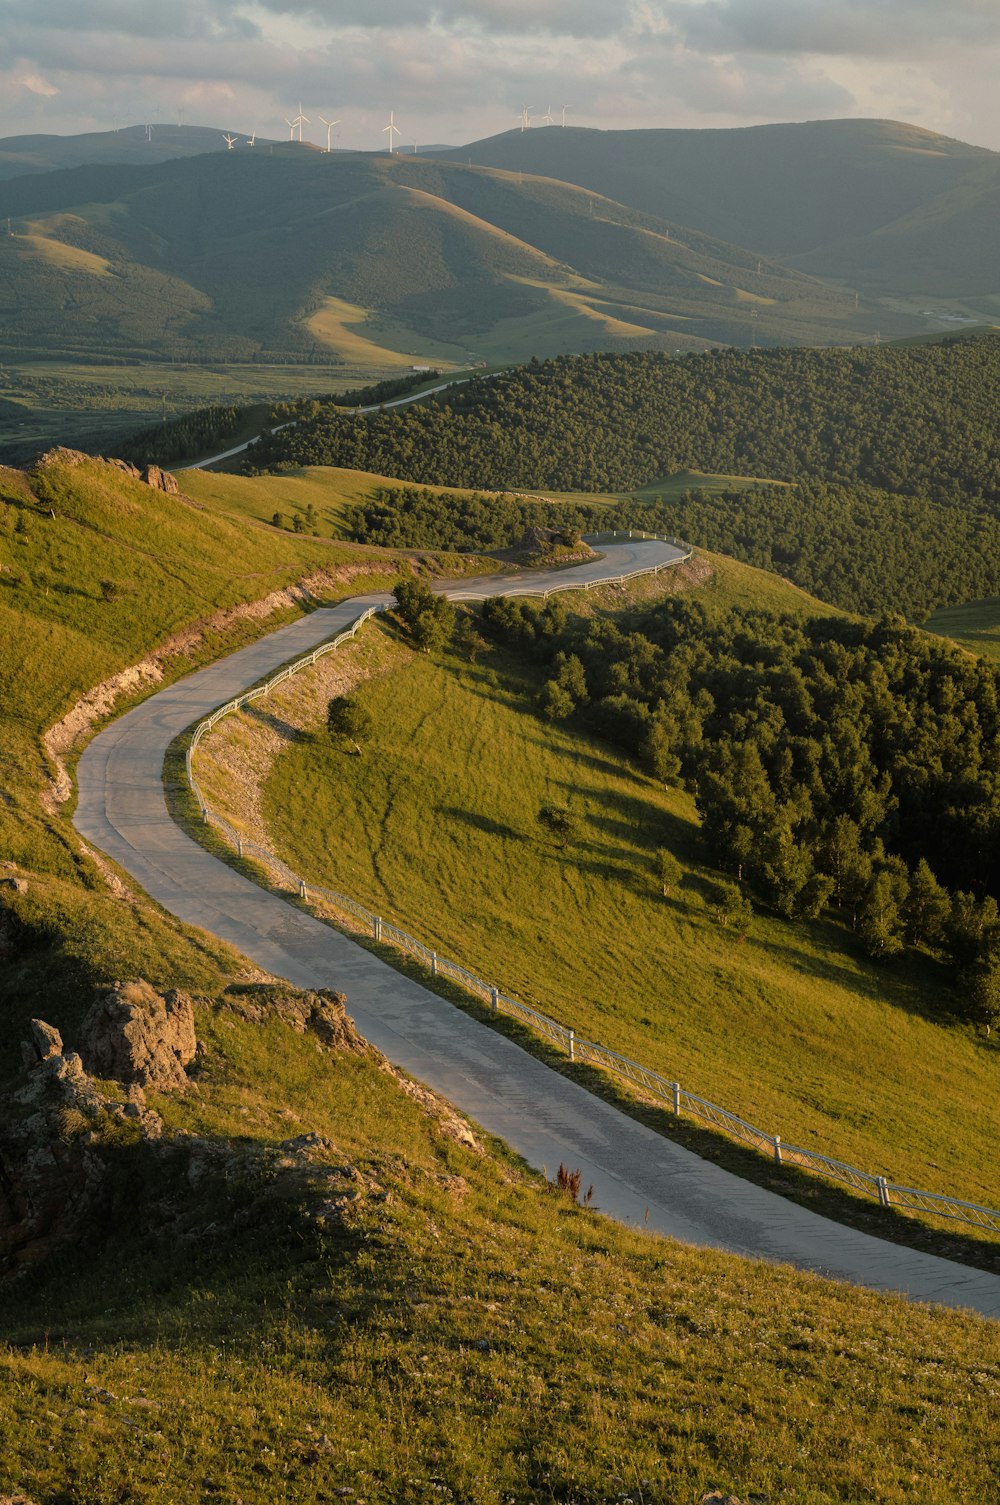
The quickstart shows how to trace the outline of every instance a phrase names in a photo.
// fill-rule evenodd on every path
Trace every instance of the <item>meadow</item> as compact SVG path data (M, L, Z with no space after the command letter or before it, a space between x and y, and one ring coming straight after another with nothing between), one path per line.
M166 1149L156 1156L122 1137L87 1153L110 1166L100 1217L56 1256L0 1286L0 1493L74 1505L175 1505L178 1498L243 1500L248 1505L343 1499L675 1504L715 1492L817 1505L948 1505L959 1495L988 1498L996 1476L997 1325L627 1230L572 1203L482 1135L479 1150L455 1142L450 1119L362 1052L321 1050L274 1015L259 1023L245 960L204 934L174 922L79 845L66 815L41 804L49 773L38 738L80 691L174 639L159 664L164 680L248 640L302 606L220 617L308 574L333 598L395 576L407 558L259 525L235 506L227 513L156 493L104 465L53 466L45 480L2 471L4 855L27 882L27 892L4 891L8 949L0 956L0 1056L13 1073L29 1015L62 1027L71 1049L81 1013L101 984L137 975L194 992L200 1051L196 1081L184 1097L148 1096L165 1121ZM642 879L627 913L646 915L644 849L629 823L637 804L678 831L691 821L673 795L637 787L605 750L536 748L533 779L568 772L609 797L608 819L624 825L590 835L591 858ZM417 660L403 644L388 644L405 677L382 684L442 685L426 703L488 706L486 729L536 732L531 716L493 664L496 684L466 683L467 665ZM719 600L805 599L774 578L718 562ZM676 909L657 900L652 917L669 929L685 926L715 957L720 976L729 974L693 892ZM571 893L580 880L539 850L535 872ZM306 1170L284 1141L307 1132L322 1136ZM704 976L708 1010L719 989Z
M305 877L345 892L487 979L592 1039L619 1050L774 1133L896 1180L996 1205L1000 1192L990 1147L997 1131L997 1053L993 1042L965 1026L940 1022L940 997L951 987L943 968L924 955L890 966L871 963L839 922L783 922L759 906L746 941L717 923L713 871L701 846L692 798L647 778L611 747L541 718L533 704L541 678L499 649L470 664L456 651L437 659L408 652L381 622L345 651L375 729L358 759L330 740L321 725L325 702L304 673L258 716L230 717L199 751L199 777L213 806L247 830L246 768L254 768L253 828ZM698 591L712 611L752 602L807 616L819 603L775 578L716 557L714 579ZM563 852L538 825L537 810L550 802L567 803L580 819L580 836ZM654 853L664 846L681 861L684 879L665 899L654 875ZM274 727L303 727L306 734L274 738ZM623 600L610 595L600 609L614 613Z

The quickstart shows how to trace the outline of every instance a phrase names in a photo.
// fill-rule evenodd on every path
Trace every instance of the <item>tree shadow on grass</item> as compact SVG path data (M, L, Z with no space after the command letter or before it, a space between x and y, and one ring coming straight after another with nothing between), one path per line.
M296 727L280 716L264 708L258 703L251 703L243 708L244 714L265 728L274 732L286 742L293 744L304 744L312 741L315 733Z
M525 835L511 826L494 820L482 814L455 806L439 806L434 813L449 821L457 822L484 834L522 843L527 840Z

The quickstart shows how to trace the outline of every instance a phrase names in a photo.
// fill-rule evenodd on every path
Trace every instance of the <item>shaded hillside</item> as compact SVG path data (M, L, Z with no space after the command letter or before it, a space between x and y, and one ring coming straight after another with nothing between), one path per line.
M146 125L133 125L116 130L72 135L30 134L0 138L0 180L52 170L91 164L112 163L149 165L176 158L227 150L222 131L214 128L157 123L149 127L149 137ZM257 146L267 144L258 140Z
M715 236L782 256L806 252L826 243L872 232L952 188L976 167L997 161L997 154L898 121L844 120L769 125L724 129L650 129L607 131L576 127L512 130L442 155L564 179Z
M548 175L603 193L641 209L781 259L792 258L811 271L861 285L953 294L995 292L996 188L999 154L896 121L845 120L759 126L741 129L599 131L572 127L512 131L461 148L461 156L489 166ZM898 222L904 227L883 239L881 233Z
M871 331L876 317L824 283L650 215L559 183L398 156L320 153L286 144L269 150L224 152L147 167L88 167L15 179L0 185L0 216L11 216L13 234L0 240L0 342L8 356L95 352L191 359L306 357L338 361L358 356L460 360L470 350L489 359L518 359L535 353L602 348L698 348L708 343L853 341Z

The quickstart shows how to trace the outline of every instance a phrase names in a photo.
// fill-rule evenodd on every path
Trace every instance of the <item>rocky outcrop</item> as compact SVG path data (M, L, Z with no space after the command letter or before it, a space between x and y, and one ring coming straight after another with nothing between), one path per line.
M278 1018L299 1033L311 1030L325 1047L339 1051L368 1052L369 1046L356 1031L353 1021L345 1011L346 995L328 990L297 990L279 983L232 984L227 990L223 1000L232 1011L253 1023L262 1023L269 1019Z
M175 476L155 465L148 465L142 473L141 478L144 483L152 488L163 492L169 495L180 495L180 489Z
M183 1090L189 1084L185 1069L194 1059L197 1046L192 1002L187 996L172 990L161 996L144 980L116 984L93 1004L82 1022L80 1041L81 1052L88 1071L93 1075L162 1090Z
M74 1237L83 1222L95 1216L105 1189L108 1171L101 1147L109 1138L120 1140L123 1131L138 1139L156 1140L162 1133L162 1119L147 1109L140 1093L132 1095L126 1104L103 1098L85 1072L79 1053L65 1050L59 1031L42 1020L31 1020L31 1037L21 1045L26 1070L14 1091L0 1103L0 1272L12 1273L32 1263Z

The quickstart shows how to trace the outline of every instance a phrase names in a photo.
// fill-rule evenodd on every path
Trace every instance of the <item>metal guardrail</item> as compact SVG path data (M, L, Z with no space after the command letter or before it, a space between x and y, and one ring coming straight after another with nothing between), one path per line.
M185 757L187 781L197 799L202 819L225 836L240 856L261 862L303 900L317 899L359 922L374 941L393 946L425 966L433 976L447 977L487 1004L493 1013L502 1013L524 1024L561 1051L573 1062L595 1066L612 1073L650 1099L666 1104L675 1117L689 1116L772 1159L777 1166L793 1166L838 1182L877 1201L881 1207L950 1219L1000 1234L1000 1211L956 1198L901 1185L815 1151L788 1143L635 1061L586 1038L502 991L340 892L310 883L267 848L245 838L230 822L209 808L193 773L193 754L202 739L223 717L270 693L274 688L354 636L359 627L385 606L374 606L365 611L348 630L282 669L271 680L227 702L197 724ZM628 538L652 538L684 548L677 540L629 532ZM546 598L559 590L581 587L568 585L529 592ZM663 564L617 578L623 580L669 567ZM626 535L587 535L593 541ZM585 582L588 588L617 581Z

